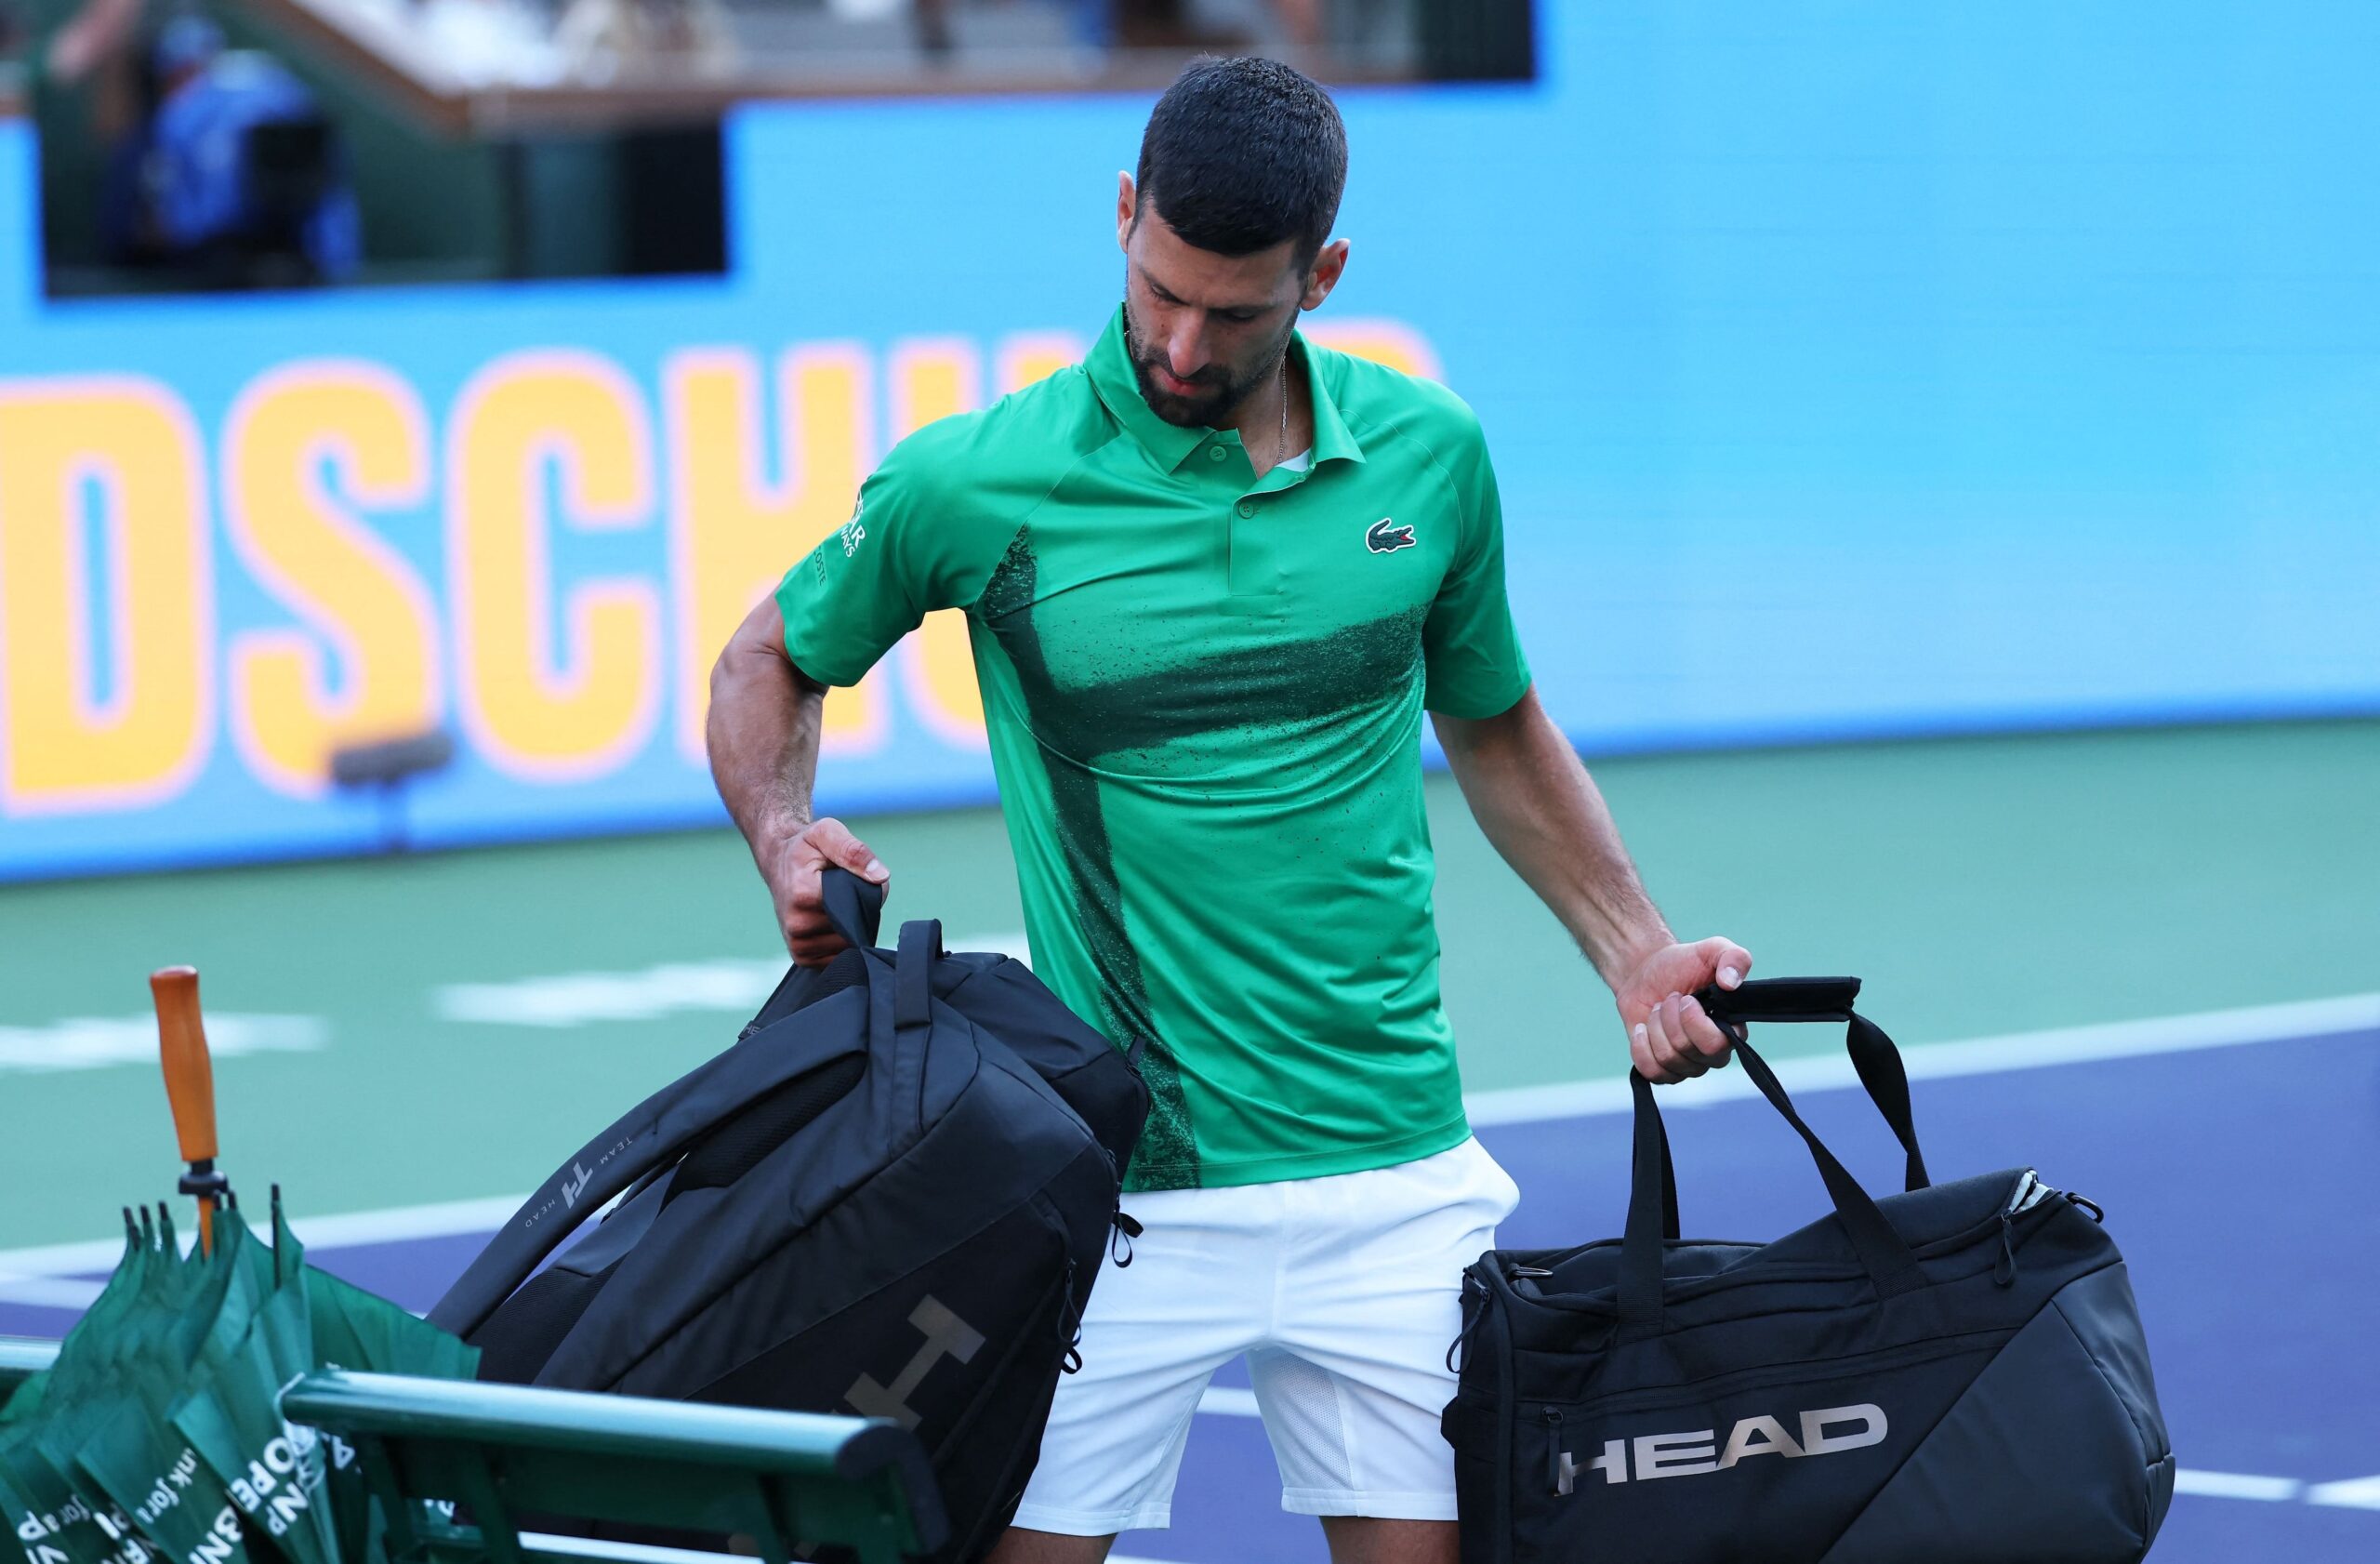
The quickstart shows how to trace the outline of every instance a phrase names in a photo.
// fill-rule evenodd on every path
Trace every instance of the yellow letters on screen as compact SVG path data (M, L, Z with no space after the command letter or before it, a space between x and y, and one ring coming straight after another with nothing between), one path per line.
M426 502L430 483L428 422L412 386L386 368L360 361L320 360L287 364L260 378L243 393L225 423L222 477L226 530L247 572L299 620L303 628L252 630L233 638L230 651L231 734L248 768L271 787L298 797L317 796L325 785L330 751L338 745L417 732L438 722L443 708L434 610L423 584L410 564L356 513L360 510L413 510ZM341 687L335 695L328 677L335 663Z
M678 610L680 748L691 759L702 759L710 669L736 626L816 542L849 519L872 451L868 361L858 348L831 344L791 349L778 360L774 441L763 422L758 356L740 348L694 349L672 354L663 374L671 474L670 523L673 580ZM824 707L822 750L849 754L874 747L890 731L879 676L871 674L855 687L832 691ZM768 476L773 446L776 477Z
M12 815L139 808L174 797L199 771L213 736L214 609L200 443L187 411L165 386L133 376L29 380L0 388L0 807Z
M507 354L478 373L457 399L448 436L446 527L458 704L466 730L482 757L505 773L531 780L578 780L603 775L624 764L645 743L657 714L661 669L658 595L647 580L630 576L587 579L566 591L558 628L549 536L555 522L579 531L616 531L644 525L653 503L650 431L638 390L615 364L591 352L549 349ZM549 518L545 496L549 471L560 479L560 501Z
M1341 320L1311 317L1300 327L1310 339L1321 345L1362 358L1369 359L1410 375L1434 379L1443 378L1436 352L1421 331L1394 319L1355 317Z
M1083 359L1087 348L1079 336L1062 332L1016 333L1004 338L998 351L998 388L1002 394L1032 385Z

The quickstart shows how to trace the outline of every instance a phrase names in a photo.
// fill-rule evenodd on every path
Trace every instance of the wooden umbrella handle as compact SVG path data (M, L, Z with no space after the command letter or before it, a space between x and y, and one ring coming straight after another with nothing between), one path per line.
M213 1165L218 1150L210 1056L205 1036L198 993L198 973L191 966L173 966L152 973L150 980L159 1027L161 1060L181 1158L191 1168L182 1184L183 1191L197 1195L201 1252L211 1253L211 1218L222 1178Z

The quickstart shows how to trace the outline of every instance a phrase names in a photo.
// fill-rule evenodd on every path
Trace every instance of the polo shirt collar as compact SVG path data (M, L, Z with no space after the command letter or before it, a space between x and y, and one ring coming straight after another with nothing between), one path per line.
M1172 425L1157 416L1144 398L1125 339L1124 313L1120 305L1085 364L1090 381L1104 405L1170 472L1176 470L1210 438L1211 431ZM1362 451L1329 396L1302 333L1293 333L1291 352L1305 373L1315 430L1313 466L1333 459L1365 460Z
M1366 459L1362 449L1347 427L1318 372L1310 348L1301 332L1293 337L1293 351L1306 375L1314 430L1313 459L1316 468L1329 460L1342 458L1360 463Z

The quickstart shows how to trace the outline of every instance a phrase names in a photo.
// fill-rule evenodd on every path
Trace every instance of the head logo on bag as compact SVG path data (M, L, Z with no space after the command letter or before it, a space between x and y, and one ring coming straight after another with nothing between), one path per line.
M1888 1421L1881 1406L1862 1404L1799 1412L1799 1439L1776 1418L1763 1414L1738 1421L1721 1451L1712 1429L1606 1440L1598 1455L1580 1467L1567 1450L1559 1455L1558 1493L1571 1494L1580 1471L1600 1473L1607 1485L1630 1481L1630 1457L1633 1451L1635 1481L1712 1473L1730 1469L1750 1457L1772 1454L1791 1458L1832 1454L1876 1445L1887 1438Z
M845 1402L861 1415L889 1418L905 1429L915 1430L920 1422L920 1414L910 1406L909 1398L939 1361L945 1358L968 1364L984 1344L985 1338L931 1294L925 1296L907 1318L924 1334L925 1341L888 1386L863 1373L845 1394Z
M593 1174L583 1163L575 1161L573 1167L573 1175L564 1179L561 1186L561 1194L566 1207L575 1205L576 1199L592 1180Z

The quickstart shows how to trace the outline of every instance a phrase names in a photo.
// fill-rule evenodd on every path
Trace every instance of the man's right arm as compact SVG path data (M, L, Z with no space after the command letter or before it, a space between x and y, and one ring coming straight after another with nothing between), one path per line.
M837 819L811 817L825 688L803 675L786 653L784 620L774 595L759 603L731 638L712 670L706 742L718 791L748 844L772 897L783 939L800 965L823 965L846 946L826 921L819 877L832 864L884 885L890 876L874 854Z

